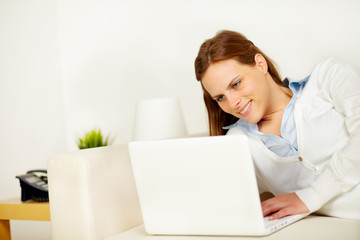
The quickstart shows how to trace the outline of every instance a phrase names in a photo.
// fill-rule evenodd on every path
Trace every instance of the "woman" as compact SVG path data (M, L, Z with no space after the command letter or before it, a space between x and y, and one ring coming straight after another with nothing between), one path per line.
M202 44L195 62L196 79L201 82L209 119L210 135L243 134L248 136L256 169L258 185L261 192L268 191L276 196L262 203L263 214L271 219L277 219L289 215L311 212L315 212L338 217L360 219L360 79L353 69L336 59L330 58L318 63L309 76L301 80L287 79L283 82L271 60L250 41L241 34L230 31L223 31Z

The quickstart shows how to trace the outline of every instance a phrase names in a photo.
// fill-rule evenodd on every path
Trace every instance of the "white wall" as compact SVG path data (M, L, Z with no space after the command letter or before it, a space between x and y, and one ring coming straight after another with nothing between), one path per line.
M54 1L0 0L0 7L0 147L0 199L10 198L20 196L19 180L14 177L24 173L29 169L40 168L46 168L46 161L51 156L66 149L64 129L64 116L62 96L62 84L59 64L56 19L56 5ZM13 221L11 225L14 239L48 239L50 226L49 222L31 223L27 223L23 221ZM33 227L42 230L36 237L27 236L28 229L31 233ZM43 236L42 232L45 227L47 235Z
M46 167L46 161L49 156L76 148L75 138L95 125L115 137L115 144L127 142L132 139L132 126L136 101L142 98L172 96L177 96L181 101L189 133L193 134L207 130L206 116L202 101L201 90L194 76L193 62L201 43L221 29L241 31L278 63L283 76L300 78L310 73L312 66L320 59L331 55L339 57L350 63L360 72L360 46L360 1L352 0L252 1L229 0L221 1L197 0L170 1L160 0L147 1L91 0L0 0L0 134L0 199L19 195L20 189L14 176L31 168ZM42 225L25 238L22 233L29 234L30 230L22 231L28 224L19 225L13 227L15 239L40 239L40 228L49 229L49 225ZM44 231L43 240L48 237L50 231Z
M83 4L79 0L75 5L71 0L59 1L59 28L65 88L65 107L67 111L68 143L69 148L74 147L73 140L79 134L96 125L116 136L116 142L128 142L132 136L132 125L136 100L143 98L171 96L178 96L181 101L190 133L206 131L204 124L206 118L202 103L200 87L194 79L193 62L199 42L190 38L194 31L191 27L193 16L185 20L188 5L184 4L162 3L154 1L130 1L126 3L119 1L93 1Z

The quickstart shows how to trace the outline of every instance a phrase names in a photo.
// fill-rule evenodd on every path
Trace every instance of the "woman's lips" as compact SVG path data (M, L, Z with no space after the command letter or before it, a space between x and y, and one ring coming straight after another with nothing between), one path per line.
M245 106L242 106L244 107L240 109L237 113L243 117L245 117L249 115L251 111L252 101L251 99Z

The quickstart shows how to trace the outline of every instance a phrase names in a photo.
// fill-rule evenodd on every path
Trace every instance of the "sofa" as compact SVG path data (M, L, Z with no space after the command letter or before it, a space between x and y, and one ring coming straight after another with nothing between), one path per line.
M52 157L48 162L49 197L53 240L98 240L102 239L111 240L138 240L142 239L161 240L193 240L210 239L214 240L247 239L312 239L321 239L334 240L342 239L351 240L360 239L360 221L356 220L335 218L313 214L277 232L265 237L246 237L196 236L155 236L147 234L144 229L142 218L129 156L127 144L109 146L75 151Z
M48 160L48 178L50 210L53 240L99 240L142 224L142 219L133 176L129 160L127 145L120 145L80 150L53 157Z

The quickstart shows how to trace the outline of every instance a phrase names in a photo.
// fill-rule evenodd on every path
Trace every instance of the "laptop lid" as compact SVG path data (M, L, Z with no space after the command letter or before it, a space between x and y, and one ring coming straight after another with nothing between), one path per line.
M246 136L240 135L234 136L225 136L190 138L134 142L129 143L129 151L137 188L146 231L151 234L202 235L265 235L265 230L253 163Z

